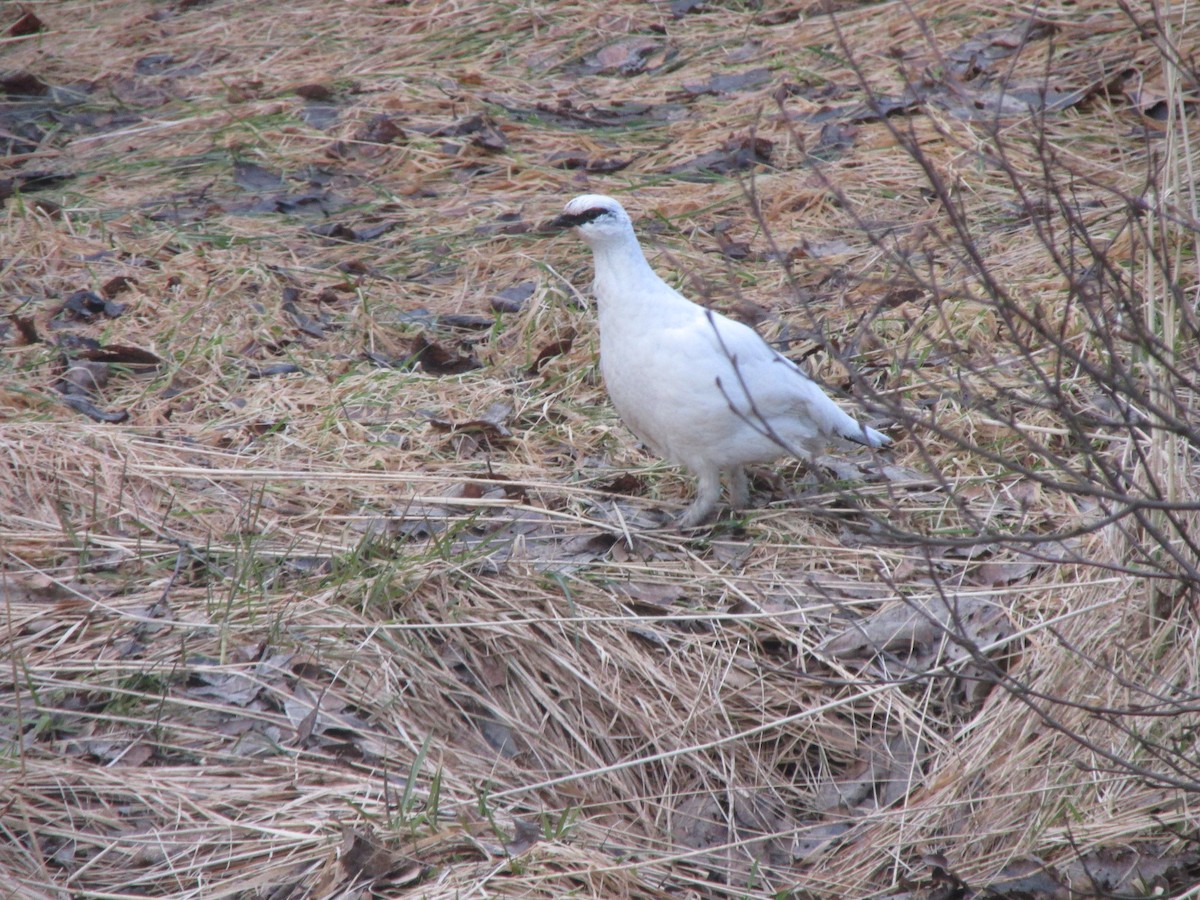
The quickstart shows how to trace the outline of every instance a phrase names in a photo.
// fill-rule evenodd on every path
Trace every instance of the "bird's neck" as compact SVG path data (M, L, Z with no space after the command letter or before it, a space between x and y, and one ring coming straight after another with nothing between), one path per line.
M593 247L595 273L594 290L601 307L619 304L621 298L637 296L639 288L661 282L646 260L639 244L634 241L601 244Z

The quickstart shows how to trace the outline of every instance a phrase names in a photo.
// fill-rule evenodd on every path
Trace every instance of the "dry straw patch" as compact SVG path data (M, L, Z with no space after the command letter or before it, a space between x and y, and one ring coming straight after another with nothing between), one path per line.
M0 629L0 881L12 897L890 896L1177 890L1194 878L1197 774L1195 45L1192 7L1091 2L1008 9L959 3L789 5L653 3L64 3L25 6L35 20L5 37L3 132L12 187L1 232ZM644 454L607 408L597 369L583 248L538 230L568 196L588 190L618 194L637 216L657 267L693 295L750 320L899 440L889 457L773 467L755 478L762 508L689 537L658 526L685 501L686 478Z

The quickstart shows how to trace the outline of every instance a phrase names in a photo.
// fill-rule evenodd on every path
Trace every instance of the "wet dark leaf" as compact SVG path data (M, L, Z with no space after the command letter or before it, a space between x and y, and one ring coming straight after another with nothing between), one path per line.
M1030 18L1010 26L987 30L966 41L945 55L950 64L948 68L958 78L969 79L979 74L990 72L994 69L993 62L1013 56L1029 43L1052 35L1057 28L1049 22Z
M234 181L241 187L249 191L279 191L285 188L286 183L281 175L255 163L239 161L234 163Z
M556 167L569 170L579 170L592 174L607 174L620 171L627 167L634 161L633 157L624 160L608 157L583 156L569 152L555 152L548 157L547 162Z
M491 298L490 303L491 308L499 312L515 313L520 311L526 302L534 293L537 285L533 282L525 282L503 289Z
M324 324L300 310L293 300L284 300L281 307L284 312L292 321L300 331L314 338L323 339L327 336Z
M35 97L47 94L50 86L32 73L24 71L16 71L0 74L0 90L11 97Z
M161 75L175 65L175 58L170 53L155 53L143 57L137 60L134 65L134 72L140 75Z
M62 395L62 400L67 406L97 422L106 423L120 423L128 419L129 415L128 411L122 410L107 412L98 408L84 395L72 393Z
M312 128L322 130L330 128L339 118L341 111L336 105L325 103L309 101L300 108L299 114L303 121ZM338 141L326 150L327 155L337 158L343 158L348 155L346 142Z
M61 308L60 313L68 313L70 318L83 321L91 321L96 317L102 314L110 318L116 318L125 312L127 305L108 300L93 291L80 290L68 295Z
M258 379L302 372L304 371L301 367L293 363L278 363L265 366L248 366L246 369L247 377L251 379Z
M771 80L772 74L768 68L755 68L743 72L733 73L715 73L705 82L684 84L681 92L670 95L674 97L688 97L692 98L707 95L729 94L758 87Z
M366 242L371 241L391 231L400 223L396 221L387 221L368 227L355 230L355 239L359 242Z
M72 353L77 358L107 364L127 366L136 373L145 373L155 370L163 364L163 360L155 354L147 350L122 344L110 344L101 348L86 348Z
M307 228L309 232L318 236L338 241L357 241L357 233L351 228L340 222L326 222Z
M67 181L75 177L73 173L39 172L26 173L20 177L21 189L26 192L50 189L60 186Z

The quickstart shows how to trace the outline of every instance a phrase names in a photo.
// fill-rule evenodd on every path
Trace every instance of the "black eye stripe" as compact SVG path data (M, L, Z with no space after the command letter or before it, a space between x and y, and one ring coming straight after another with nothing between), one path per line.
M555 221L563 227L576 227L593 221L599 217L611 211L604 207L594 207L577 214L564 214Z

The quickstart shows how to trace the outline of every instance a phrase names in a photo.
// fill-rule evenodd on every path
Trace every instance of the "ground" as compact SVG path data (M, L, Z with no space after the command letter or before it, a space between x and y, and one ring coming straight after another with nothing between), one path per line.
M61 0L2 9L0 230L0 883L5 897L899 897L1177 895L1197 879L1197 428L1196 36L1192 4L863 2L118 2ZM688 475L646 453L609 408L599 376L587 248L546 225L576 193L612 193L628 207L657 271L692 298L753 324L895 447L755 470L754 508L683 535L669 525L691 496Z

